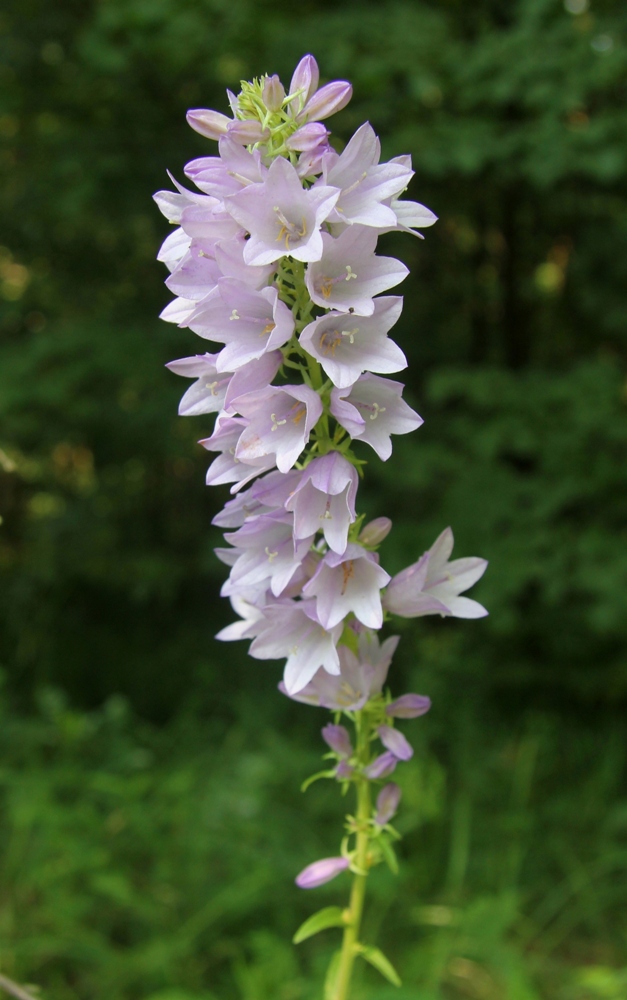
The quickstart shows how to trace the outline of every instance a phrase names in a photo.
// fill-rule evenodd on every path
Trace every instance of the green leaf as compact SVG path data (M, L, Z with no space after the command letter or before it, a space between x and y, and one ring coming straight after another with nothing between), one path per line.
M311 776L302 783L301 788L301 792L305 792L310 785L316 781L322 778L333 778L335 775L335 770L325 770L315 774Z
M399 870L397 858L393 848L390 842L385 836L381 836L379 840L379 846L384 859L392 872L396 875Z
M359 954L382 974L389 982L398 987L402 985L400 978L392 965L382 952L377 948L371 946L359 945Z
M342 909L337 906L330 906L322 909L307 919L299 928L293 936L293 943L297 944L325 929L332 927L341 927L345 926L345 922Z
M341 951L337 950L334 954L329 965L325 979L323 996L325 1000L334 1000L335 990L341 959Z

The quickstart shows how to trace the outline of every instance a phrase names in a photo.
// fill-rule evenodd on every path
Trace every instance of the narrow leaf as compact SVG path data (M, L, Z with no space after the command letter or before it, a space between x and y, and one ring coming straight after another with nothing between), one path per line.
M316 781L322 778L332 778L336 775L334 770L326 770L317 773L305 780L301 786L301 792L305 792L310 785Z
M340 966L341 956L341 951L337 950L334 954L329 965L325 979L324 988L324 1000L334 1000L336 991L335 989Z
M363 958L379 971L389 982L398 987L402 985L400 978L394 968L389 961L379 949L374 947L361 945L359 951Z
M322 909L307 919L299 928L293 936L293 943L297 944L325 929L332 927L341 927L345 926L342 909L337 906L330 906Z
M379 840L379 846L382 854L390 870L396 875L399 871L398 862L394 850L392 846L385 836L381 836Z

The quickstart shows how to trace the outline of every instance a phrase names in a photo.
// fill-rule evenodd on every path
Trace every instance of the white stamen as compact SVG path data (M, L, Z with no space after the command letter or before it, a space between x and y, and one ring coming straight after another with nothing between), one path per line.
M273 423L271 429L273 432L277 430L279 426L283 426L287 423L287 419L277 419L276 414L272 413L270 416Z
M215 381L210 383L206 383L206 388L211 389L211 393L212 397L217 395L216 390L216 386L219 384L218 381Z
M380 407L376 402L372 404L374 412L369 415L369 420L374 420L378 417L379 413L384 413L387 409L384 407Z
M360 328L356 328L351 331L341 331L341 336L349 339L349 344L354 344L354 339Z
M271 561L278 556L278 551L271 551L267 545L264 550L269 562L273 562Z
M356 280L357 276L352 270L351 265L346 265L346 269L347 273L345 280L348 281L352 278Z
M237 309L234 308L229 318L231 321L240 319Z

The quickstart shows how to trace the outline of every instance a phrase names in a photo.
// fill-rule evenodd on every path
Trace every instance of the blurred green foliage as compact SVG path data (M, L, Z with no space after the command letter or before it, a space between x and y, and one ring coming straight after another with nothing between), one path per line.
M625 359L627 320L627 9L621 0L398 0L394 2L227 0L5 0L0 15L0 571L0 657L8 678L0 778L4 792L0 970L42 983L51 996L162 1000L310 1000L327 954L322 938L302 946L304 966L285 942L311 908L290 886L295 870L336 847L339 808L330 791L311 791L302 803L294 790L315 762L319 718L275 695L280 668L247 660L244 647L220 647L211 637L232 615L218 594L223 569L211 552L220 537L209 522L228 494L202 486L206 455L194 442L210 431L210 422L175 416L182 385L162 365L196 350L195 338L155 319L168 297L155 253L167 229L149 196L211 146L184 124L187 107L227 108L223 88L266 71L288 76L305 50L317 55L325 79L351 78L355 99L332 123L338 147L367 118L382 136L384 158L411 151L416 173L409 193L441 216L424 242L388 235L384 247L411 267L397 339L409 357L407 396L426 420L415 436L397 439L391 463L370 459L362 507L396 522L381 558L390 571L417 557L449 522L460 554L486 555L492 566L476 592L492 613L482 622L404 621L393 689L430 692L435 710L411 729L424 740L422 763L405 771L405 889L375 880L382 942L409 984L395 993L366 972L362 994L370 1000L468 997L489 1000L620 1000L626 993L624 897L617 874L625 867L624 735L627 554ZM318 894L336 903L335 886Z

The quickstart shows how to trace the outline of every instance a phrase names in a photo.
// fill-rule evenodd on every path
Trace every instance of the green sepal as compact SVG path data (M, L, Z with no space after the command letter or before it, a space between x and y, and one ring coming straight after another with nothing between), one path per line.
M311 776L302 783L301 788L301 792L305 792L310 785L316 781L322 778L331 778L335 777L335 770L326 770L317 773Z
M335 990L341 959L341 951L337 950L334 954L329 965L325 979L323 996L325 1000L334 1000Z
M358 953L384 976L389 982L398 987L403 985L396 971L384 954L377 948L372 946L358 945Z
M307 919L299 928L294 935L292 940L294 944L298 944L325 929L332 927L345 927L345 922L342 909L337 906L330 906L322 909Z
M399 870L397 858L393 848L390 842L385 836L381 836L378 842L378 845L385 861L393 874L398 875Z

